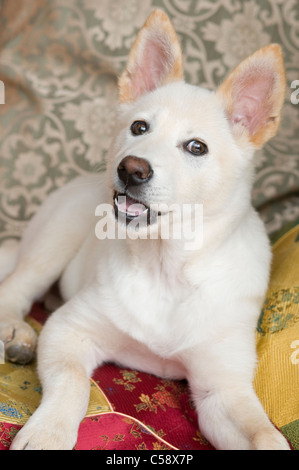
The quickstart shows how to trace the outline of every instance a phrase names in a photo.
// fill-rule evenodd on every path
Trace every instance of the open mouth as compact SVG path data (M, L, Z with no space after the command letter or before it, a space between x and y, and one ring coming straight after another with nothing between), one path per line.
M149 206L146 205L142 202L129 196L128 194L115 191L113 195L115 216L119 221L123 221L127 224L133 220L144 221L148 225L154 222L157 218L160 213L151 210Z

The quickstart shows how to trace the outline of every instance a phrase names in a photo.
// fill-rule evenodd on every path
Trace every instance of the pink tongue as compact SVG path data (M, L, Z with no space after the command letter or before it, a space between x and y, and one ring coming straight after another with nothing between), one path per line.
M145 211L146 207L142 204L137 202L133 199L128 196L119 196L118 201L118 210L133 216L138 216L142 214Z

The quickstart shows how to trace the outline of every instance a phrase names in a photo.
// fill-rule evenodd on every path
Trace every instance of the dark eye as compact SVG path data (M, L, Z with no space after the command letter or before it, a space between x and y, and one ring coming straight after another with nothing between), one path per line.
M149 125L144 121L134 121L132 125L131 126L131 131L133 135L142 135L148 131L149 127Z
M200 156L204 155L208 152L208 148L206 144L200 141L196 140L191 140L184 145L184 148L190 153L195 156Z

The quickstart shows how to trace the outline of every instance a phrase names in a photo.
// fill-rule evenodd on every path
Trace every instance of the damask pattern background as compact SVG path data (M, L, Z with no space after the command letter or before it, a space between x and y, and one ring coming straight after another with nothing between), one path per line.
M256 154L256 178L253 194L254 204L261 212L271 234L299 216L299 106L291 103L291 83L299 78L299 0L134 0L2 0L0 10L0 79L5 83L5 104L0 104L0 239L20 236L29 219L49 193L77 175L104 170L110 141L113 137L117 97L117 77L123 69L131 46L139 29L152 9L158 7L167 12L174 24L183 48L186 81L214 90L231 69L255 50L272 42L282 44L285 57L288 84L282 122L278 135Z

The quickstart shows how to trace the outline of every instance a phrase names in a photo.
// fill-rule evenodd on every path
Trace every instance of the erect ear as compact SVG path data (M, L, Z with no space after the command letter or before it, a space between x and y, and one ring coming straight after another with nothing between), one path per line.
M272 44L261 49L245 60L233 71L219 88L217 94L223 102L226 114L233 128L235 135L244 135L244 130L248 140L257 148L261 147L267 141L276 134L279 125L281 109L284 101L286 85L285 74L282 52L280 46L276 44Z
M173 27L167 15L160 10L155 10L148 18L145 24L137 36L130 53L126 69L121 76L119 80L119 102L133 101L144 94L172 81L183 80L183 75L182 56L179 42Z

